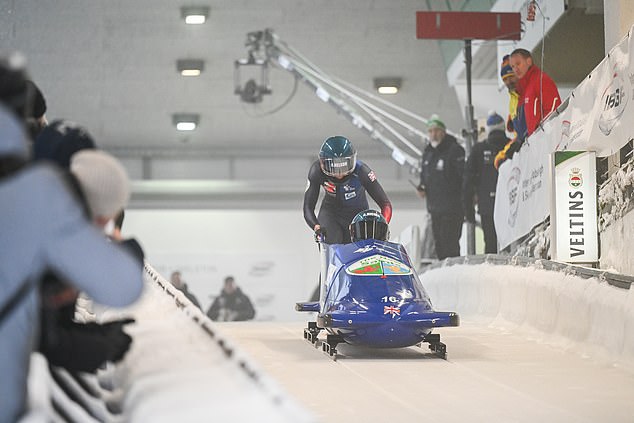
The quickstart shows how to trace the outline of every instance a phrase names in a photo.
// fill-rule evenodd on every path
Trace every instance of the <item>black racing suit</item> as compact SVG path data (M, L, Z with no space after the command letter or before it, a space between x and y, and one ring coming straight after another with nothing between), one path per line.
M327 176L322 171L318 160L312 164L308 174L308 184L304 195L303 210L305 221L312 230L318 225L325 230L326 236L325 242L329 244L350 243L349 225L356 214L369 208L366 191L379 206L382 214L389 224L392 212L391 203L372 170L364 162L358 161L353 172L342 179ZM319 195L320 186L324 189L325 195L321 205L318 218L315 214L315 209Z

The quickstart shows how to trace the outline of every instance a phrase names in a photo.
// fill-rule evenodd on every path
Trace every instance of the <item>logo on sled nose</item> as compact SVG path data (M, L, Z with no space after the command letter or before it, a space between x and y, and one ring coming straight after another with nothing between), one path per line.
M412 274L412 269L403 263L379 254L377 254L357 261L346 268L346 273L353 275L366 276L389 275L408 275Z

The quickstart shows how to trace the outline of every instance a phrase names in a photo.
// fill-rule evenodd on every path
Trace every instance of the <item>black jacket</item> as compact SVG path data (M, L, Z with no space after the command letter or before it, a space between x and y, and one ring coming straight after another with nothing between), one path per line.
M435 148L428 144L423 153L420 180L420 186L426 193L428 211L433 214L441 213L446 214L463 215L462 200L462 187L464 167L465 152L453 136L446 134L442 142Z
M238 288L232 293L227 293L223 290L219 296L215 298L206 315L212 320L217 321L242 321L254 319L255 314L255 310L249 298L242 292L240 288Z
M125 319L102 324L92 322L88 323L81 323L74 320L76 304L76 292L72 289L54 273L46 272L42 279L40 287L41 298L40 317L40 336L38 342L38 349L47 359L50 364L62 367L70 371L94 372L106 361L116 362L122 359L132 342L132 338L123 331L123 325L133 322ZM144 258L143 249L135 239L127 239L119 243L143 264ZM69 296L74 299L69 300Z
M491 132L485 141L478 143L474 146L466 162L465 169L463 187L463 199L465 214L468 220L473 220L474 216L474 196L477 196L478 211L480 215L492 215L494 207L498 173L494 166L494 160L497 154L505 145L509 141L504 132L500 130L496 130Z

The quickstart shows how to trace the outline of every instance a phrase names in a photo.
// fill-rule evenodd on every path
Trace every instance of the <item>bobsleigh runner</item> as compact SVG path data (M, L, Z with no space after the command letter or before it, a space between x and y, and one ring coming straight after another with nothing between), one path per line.
M385 221L379 213L372 209L357 215L350 227L353 242L349 244L326 244L320 241L321 259L321 273L320 300L316 302L302 302L296 304L296 311L317 313L316 321L310 321L304 331L304 338L316 347L322 346L323 352L336 360L338 343L344 343L374 348L398 348L429 343L429 349L439 357L446 359L446 346L440 340L440 335L432 333L433 328L459 326L458 313L435 311L411 263L406 251L402 245L385 241L389 235L386 222L383 230L379 220ZM375 221L369 223L356 218L366 212L375 212ZM317 338L322 330L327 330L325 342Z

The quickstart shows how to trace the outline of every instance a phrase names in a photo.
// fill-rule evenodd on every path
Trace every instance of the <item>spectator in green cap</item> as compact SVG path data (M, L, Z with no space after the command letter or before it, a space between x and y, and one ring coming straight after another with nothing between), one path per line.
M426 198L427 208L431 216L434 241L437 255L439 259L460 255L459 240L461 236L464 216L462 202L462 185L465 157L465 151L458 143L455 137L446 133L446 126L439 116L434 113L427 122L429 143L427 143L423 153L420 178L420 182L417 188L419 194L422 198Z

